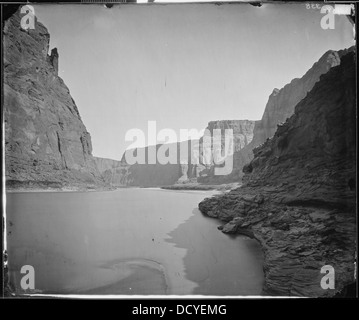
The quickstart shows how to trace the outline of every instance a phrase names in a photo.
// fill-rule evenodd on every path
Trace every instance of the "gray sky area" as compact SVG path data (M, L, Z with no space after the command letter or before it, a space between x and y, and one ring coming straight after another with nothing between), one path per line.
M49 29L51 37L51 48L57 47L59 52L59 74L64 80L77 104L83 120L92 137L94 155L121 160L122 153L131 143L125 141L126 131L137 127L147 133L147 121L157 120L157 131L164 128L171 128L179 134L180 129L204 129L210 120L243 119L257 120L261 118L268 98L274 88L280 88L296 77L300 77L329 49L339 50L353 45L352 26L345 16L335 16L335 29L322 30L320 21L323 16L318 9L307 9L304 3L296 4L265 4L260 8L245 4L230 4L218 6L213 4L145 5L121 5L108 9L101 5L34 5L36 17Z

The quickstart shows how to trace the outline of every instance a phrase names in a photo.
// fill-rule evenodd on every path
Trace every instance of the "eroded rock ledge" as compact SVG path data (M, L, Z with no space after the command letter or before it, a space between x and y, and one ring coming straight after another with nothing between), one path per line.
M355 190L356 186L355 145L355 53L350 49L343 56L339 65L332 68L324 75L303 100L296 105L294 114L283 125L279 126L273 138L254 150L254 158L244 169L245 173L243 186L224 194L205 199L199 205L200 212L227 222L222 228L222 232L242 234L255 238L261 243L265 255L264 270L266 282L262 293L269 295L318 297L334 296L344 288L354 282L354 267L356 240ZM323 275L319 272L324 265L332 265L335 270L335 290L323 290L319 284Z

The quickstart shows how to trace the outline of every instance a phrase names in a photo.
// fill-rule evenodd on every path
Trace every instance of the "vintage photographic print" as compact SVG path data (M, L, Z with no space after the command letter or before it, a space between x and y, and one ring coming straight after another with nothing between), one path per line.
M285 3L271 2L162 3L158 1L123 1L119 3L95 1L86 4L42 3L3 5L3 59L2 63L3 199L4 297L84 297L88 296L145 297L224 297L245 298L300 297L321 298L356 297L357 222L356 217L356 70L355 5L318 2Z

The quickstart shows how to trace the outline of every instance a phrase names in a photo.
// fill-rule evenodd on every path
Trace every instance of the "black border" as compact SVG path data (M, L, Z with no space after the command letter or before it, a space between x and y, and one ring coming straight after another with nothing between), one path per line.
M1 278L1 297L0 301L7 301L10 313L17 316L20 309L11 309L14 307L13 303L24 303L24 308L22 309L27 315L30 309L37 308L38 311L34 314L30 311L30 315L37 316L45 311L38 304L39 301L45 301L53 303L55 308L53 312L59 315L63 312L68 316L72 313L69 308L63 308L63 302L68 302L77 301L80 305L85 302L90 302L90 308L86 307L87 310L97 309L100 301L103 308L114 306L117 311L113 316L122 318L133 317L139 318L150 317L142 315L134 316L132 313L134 307L143 306L155 306L171 308L175 310L177 305L196 305L200 304L215 305L226 305L226 315L176 315L174 312L170 313L167 312L163 318L175 317L179 319L184 319L198 317L238 318L247 316L245 311L249 311L249 317L257 316L259 311L263 311L265 316L278 316L283 315L287 318L296 315L313 316L313 306L317 306L318 316L322 319L328 315L335 316L337 311L339 316L345 316L350 313L349 308L353 306L353 302L358 301L358 281L355 287L350 287L348 292L351 296L356 295L355 298L342 297L334 298L318 298L313 299L264 297L260 299L253 299L249 298L241 299L235 298L231 299L187 298L180 299L168 297L164 300L160 298L151 299L147 298L142 299L118 298L112 300L116 305L109 305L105 296L97 301L97 299L83 298L75 298L33 297L29 298L23 297L4 297L4 270L2 267ZM29 2L25 0L19 1L0 1L2 29L4 21L14 13L20 5L42 3L53 4L87 4L82 1L63 0L59 1L38 0ZM312 3L326 3L331 4L340 3L355 4L355 13L354 20L357 21L358 9L357 1L346 1L342 0L332 1L328 0L320 1L277 1L264 1L262 2L283 3L293 2ZM91 4L119 3L126 6L121 0L117 2L113 0L101 1L86 3ZM174 1L168 0L168 3L154 3L149 5L162 5L179 4ZM3 117L3 96L1 99L1 125ZM237 4L244 1L233 2L219 1L217 3ZM1 66L3 59L3 42L1 42ZM245 1L257 5L262 1ZM127 0L127 3L135 4L137 0ZM289 307L293 304L293 309L287 311L284 305ZM213 4L213 2L201 2L200 4ZM3 77L1 77L1 88L3 88ZM2 218L2 240L4 227ZM3 266L4 256L1 254L1 260ZM4 251L3 240L1 246L2 252ZM36 305L28 305L29 300ZM328 305L328 300L335 303ZM356 35L358 31L358 27L356 23ZM4 210L2 206L2 217ZM152 318L159 318L159 315ZM358 229L358 219L357 221L357 231ZM305 307L310 305L310 309ZM44 314L48 317L52 315ZM358 72L358 63L356 66ZM1 157L1 166L3 160ZM5 315L5 309L2 313ZM103 311L99 310L102 315ZM258 307L259 304L263 308Z

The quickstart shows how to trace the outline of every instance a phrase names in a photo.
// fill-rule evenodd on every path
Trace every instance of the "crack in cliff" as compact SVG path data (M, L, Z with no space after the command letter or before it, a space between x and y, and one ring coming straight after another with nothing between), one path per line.
M62 163L67 170L68 168L66 162L66 160L62 152L61 147L61 140L58 132L56 131L57 138L58 150L60 154L61 160L62 158Z

